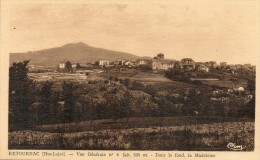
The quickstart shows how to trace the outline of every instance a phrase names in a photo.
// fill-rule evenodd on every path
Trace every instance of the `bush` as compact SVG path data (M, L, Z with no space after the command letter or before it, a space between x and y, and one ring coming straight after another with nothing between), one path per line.
M131 89L135 90L139 90L143 91L145 89L145 85L144 87L143 83L136 81L135 80L132 84L132 88Z

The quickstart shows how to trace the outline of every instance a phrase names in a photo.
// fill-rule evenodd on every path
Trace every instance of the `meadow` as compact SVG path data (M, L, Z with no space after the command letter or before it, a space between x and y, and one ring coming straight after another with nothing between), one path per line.
M172 81L164 77L164 75L160 74L158 74L150 72L142 72L135 69L125 69L127 70L119 71L110 71L104 72L98 75L101 77L102 77L106 78L110 76L115 77L117 77L121 79L125 79L127 78L133 81L137 81L145 83L149 83L160 82L164 83L166 82L170 82Z

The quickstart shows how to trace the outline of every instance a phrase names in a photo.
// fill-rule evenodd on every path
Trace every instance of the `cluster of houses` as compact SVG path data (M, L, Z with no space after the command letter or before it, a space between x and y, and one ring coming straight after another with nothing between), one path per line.
M150 59L125 60L120 60L111 62L107 59L101 59L94 63L90 63L86 65L89 66L97 66L101 67L118 66L138 67L139 66L147 66L153 70L153 71L166 70L172 69L188 71L190 71L209 72L210 70L218 67L225 70L229 70L234 71L240 69L244 69L252 71L255 71L255 67L250 64L243 64L245 65L239 64L234 65L230 64L227 64L227 62L222 62L218 65L216 61L202 62L195 62L193 59L189 58L184 58L179 61L167 59L164 58L164 54L163 53L159 53L154 58ZM59 67L57 67L61 69L66 67L65 66L66 62L60 62ZM76 64L72 64L72 68L76 68Z
M219 89L212 91L211 96L213 96L209 99L212 101L220 101L224 102L225 101L229 101L230 99L231 98L227 95L233 94L231 95L236 95L238 98L243 99L244 102L247 103L251 100L253 99L254 95L251 93L245 90L244 87L240 86L236 86L238 87L235 87L231 89L223 90Z
M221 68L231 70L249 70L255 72L256 66L249 64L228 64L225 62L221 62L220 65Z
M58 68L60 69L64 69L66 67L66 63L68 62L63 61L65 62L60 62ZM76 68L76 64L71 64L72 69L73 68Z

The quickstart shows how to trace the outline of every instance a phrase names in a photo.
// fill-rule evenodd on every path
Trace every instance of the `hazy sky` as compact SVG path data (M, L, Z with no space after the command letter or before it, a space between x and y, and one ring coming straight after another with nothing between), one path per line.
M232 63L251 63L256 64L259 53L259 0L200 0L178 1L173 0L162 3L158 1L154 1L154 3L129 3L125 2L111 4L101 3L76 4L74 3L15 3L10 8L10 40L13 47L11 52L23 52L61 46L67 43L83 42L91 46L126 52L142 56L154 56L160 52L164 53L166 58L170 58L178 60L185 57L190 57L197 61L203 61L214 60L219 62L224 61Z

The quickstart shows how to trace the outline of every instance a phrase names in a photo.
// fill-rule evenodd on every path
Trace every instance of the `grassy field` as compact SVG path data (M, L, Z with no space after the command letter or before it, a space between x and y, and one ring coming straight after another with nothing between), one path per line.
M125 71L114 71L104 72L100 74L100 76L105 77L112 76L117 77L122 79L129 78L130 80L142 82L170 82L170 80L164 77L164 75L152 73L150 72L141 72L134 69L129 69Z
M84 121L76 123L55 124L49 125L43 125L37 126L33 129L35 130L49 132L74 132L91 131L95 131L107 129L118 129L139 128L145 128L163 126L178 126L188 124L207 124L220 122L224 121L222 117L186 117L182 116L184 117L141 117L129 118L127 122L127 118L119 119L115 121L111 119L98 120L88 121ZM232 119L231 118L224 120L230 122L239 121L236 119ZM246 120L249 121L251 120Z
M154 127L144 128L118 129L111 130L89 131L73 133L55 133L36 131L17 131L9 133L9 149L71 149L112 150L184 150L186 151L191 150L218 151L229 150L226 145L230 142L246 146L245 151L254 151L254 122L224 122L226 123L194 124L175 126Z
M98 75L100 71L101 70L96 70L94 71L93 71L88 75L76 73L71 74L65 73L56 73L52 72L40 73L29 73L29 77L37 81L38 82L44 82L48 80L49 81L57 82L68 81L79 81L79 82L91 80L103 80L103 78L99 76Z
M100 70L91 70L90 74L86 75L84 74L79 74L75 73L71 74L57 73L50 72L42 73L29 73L30 77L38 82L50 81L57 82L61 82L66 80L73 81L84 82L91 80L97 80L97 81L106 79L110 76L117 77L122 79L126 79L127 78L134 81L145 82L171 82L170 80L164 77L164 75L157 74L148 72L141 72L134 69L129 69L125 71L107 71L107 72Z
M203 81L203 83L208 85L209 86L216 86L221 87L228 88L241 87L239 86L246 87L247 85L247 83L242 81L238 82L230 81L221 80L217 81Z

